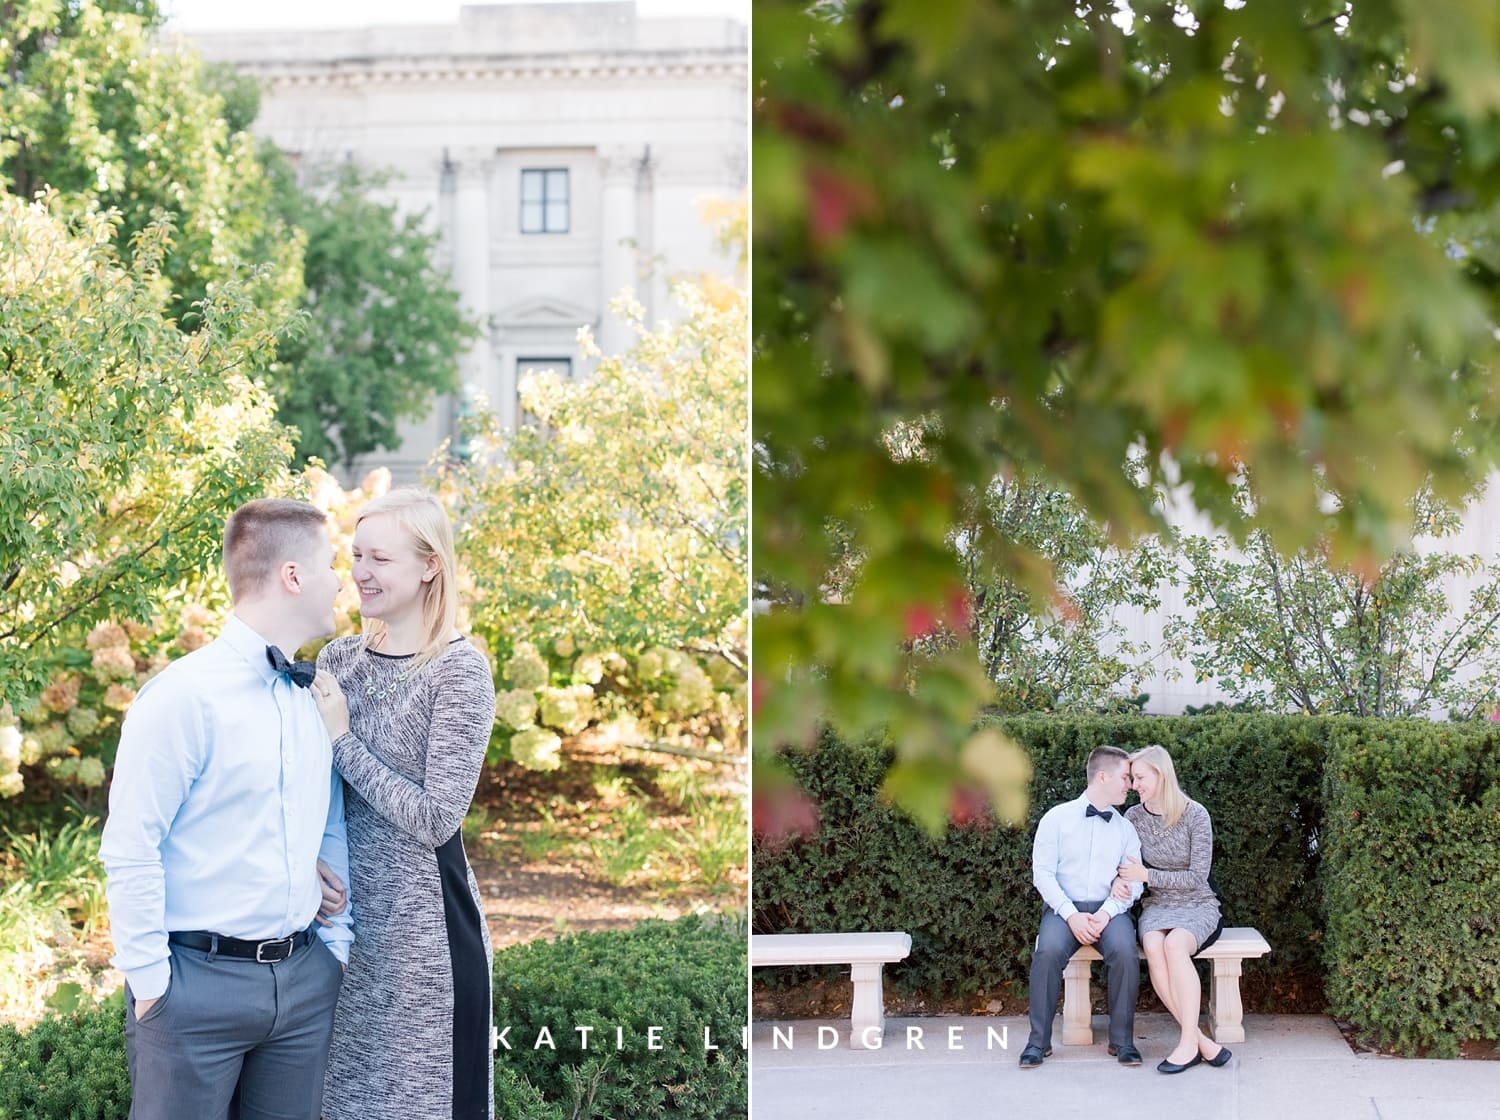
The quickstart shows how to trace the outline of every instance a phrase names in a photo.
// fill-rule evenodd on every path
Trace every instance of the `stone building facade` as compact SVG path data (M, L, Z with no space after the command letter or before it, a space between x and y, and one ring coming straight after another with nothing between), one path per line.
M577 342L579 327L590 326L606 354L627 348L632 335L607 309L611 298L631 288L650 322L674 318L667 283L679 272L733 271L701 217L701 201L742 197L748 185L748 29L738 21L716 18L651 19L638 16L633 1L586 3L516 3L463 6L456 24L371 27L345 30L198 33L192 41L209 60L231 63L262 83L262 108L255 127L305 168L342 159L394 173L385 190L404 212L424 213L442 233L444 258L466 306L484 325L483 337L464 358L461 394L437 401L427 419L404 425L402 448L355 463L352 478L382 463L400 480L417 477L434 448L451 435L466 398L485 398L507 426L517 423L517 382L529 370L551 366L577 376L587 373Z

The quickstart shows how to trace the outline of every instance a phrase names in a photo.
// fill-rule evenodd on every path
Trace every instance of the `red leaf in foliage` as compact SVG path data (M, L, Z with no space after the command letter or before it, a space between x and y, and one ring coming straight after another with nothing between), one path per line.
M907 640L912 641L926 637L937 629L940 621L937 611L930 605L923 603L915 603L907 606L904 613L904 627Z
M756 790L752 794L752 827L755 834L773 846L778 846L796 837L808 837L815 833L818 826L818 814L816 806L806 793L796 789L782 788L763 791Z
M964 827L973 824L986 824L989 819L989 799L982 791L970 786L955 786L951 793L948 815L951 822L957 827Z
M807 187L809 199L808 215L813 237L819 243L826 244L841 237L850 220L873 209L873 199L867 186L825 169L813 167L807 170Z

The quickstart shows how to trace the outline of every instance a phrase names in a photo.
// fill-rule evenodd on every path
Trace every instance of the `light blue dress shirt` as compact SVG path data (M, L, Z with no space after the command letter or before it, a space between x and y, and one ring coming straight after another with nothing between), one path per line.
M1127 911L1142 892L1143 883L1132 882L1130 903L1109 897L1110 888L1125 857L1140 861L1141 847L1137 832L1119 809L1111 809L1109 821L1086 815L1090 803L1085 795L1050 809L1039 822L1033 848L1033 882L1049 907L1065 920L1079 910L1075 903L1106 900L1099 910L1114 916Z
M233 614L218 640L170 664L140 690L123 723L100 852L107 875L107 895L116 954L111 962L123 971L136 999L152 999L165 992L169 977L168 931L202 930L247 940L281 938L310 926L322 900L315 863L321 857L346 885L349 881L342 781L332 767L331 743L311 692L272 670L266 656L267 641ZM350 906L317 932L344 964L353 937Z

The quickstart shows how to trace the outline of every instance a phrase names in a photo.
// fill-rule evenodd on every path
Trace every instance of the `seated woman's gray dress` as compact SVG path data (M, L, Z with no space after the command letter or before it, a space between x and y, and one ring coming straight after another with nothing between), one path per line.
M1221 919L1220 903L1207 882L1212 863L1212 824L1206 808L1191 799L1175 827L1168 829L1164 818L1148 811L1142 803L1131 806L1125 814L1140 836L1143 863L1151 869L1137 929L1141 933L1159 930L1184 929L1193 934L1200 950L1219 927Z
M493 1115L490 982L491 948L478 889L463 848L460 826L472 801L496 709L493 679L486 658L464 639L456 639L443 653L414 671L411 657L382 656L362 649L360 637L335 639L319 653L318 665L336 676L348 700L351 730L333 743L334 761L345 782L354 942L336 1014L323 1101L327 1120L489 1120Z

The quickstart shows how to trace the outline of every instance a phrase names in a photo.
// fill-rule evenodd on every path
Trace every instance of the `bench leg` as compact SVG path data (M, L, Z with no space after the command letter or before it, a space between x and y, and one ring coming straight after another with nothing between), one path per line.
M1215 1041L1221 1044L1244 1042L1246 1038L1243 1023L1243 1011L1239 983L1242 972L1242 961L1238 958L1221 958L1214 960L1209 1010L1212 1036Z
M853 982L853 994L850 1047L854 1049L870 1049L879 1047L884 1027L882 975L883 965L878 962L853 964L851 968L851 978Z
M1062 1042L1066 1045L1093 1045L1091 1002L1089 992L1091 963L1088 959L1070 959L1064 970L1064 993Z

